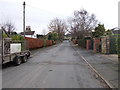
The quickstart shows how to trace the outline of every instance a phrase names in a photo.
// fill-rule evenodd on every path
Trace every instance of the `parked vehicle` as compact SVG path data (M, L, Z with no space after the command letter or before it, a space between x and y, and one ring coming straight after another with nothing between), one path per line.
M3 38L3 32L6 32L2 29L0 29L0 37L1 35L0 40L0 49L1 53L0 51L0 57L2 61L2 65L3 64L10 62L14 62L15 65L21 65L19 64L27 62L27 60L30 56L30 51L26 48L27 44L26 46L26 41L14 41L10 38L9 37L7 38Z

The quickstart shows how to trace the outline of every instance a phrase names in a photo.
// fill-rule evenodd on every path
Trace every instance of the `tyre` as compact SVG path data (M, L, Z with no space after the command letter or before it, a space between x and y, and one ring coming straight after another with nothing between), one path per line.
M31 54L30 52L27 52L27 56L26 54L27 58L29 58Z
M28 55L24 55L22 59L23 64L24 63L27 62L28 57L26 56Z
M21 57L17 56L16 56L14 60L16 66L20 65L22 62L22 61Z

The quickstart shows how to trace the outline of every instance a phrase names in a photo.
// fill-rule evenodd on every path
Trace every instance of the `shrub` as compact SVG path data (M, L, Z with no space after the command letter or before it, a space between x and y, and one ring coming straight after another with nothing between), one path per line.
M3 34L3 38L7 38L8 36L5 34Z
M85 37L81 39L78 39L77 41L79 46L84 47L82 48L86 48L86 40L91 40L91 38L89 37Z
M79 39L78 41L78 45L84 48L86 48L86 41L84 37L83 39Z
M110 35L110 51L109 49L110 54L117 54L117 36L116 35L112 35L111 37Z
M12 38L12 40L19 41L24 41L25 40L23 36L19 35L13 35Z
M118 35L117 47L118 55L119 59L120 57L120 35Z
M47 43L45 39L44 40L44 47L46 47L46 43Z

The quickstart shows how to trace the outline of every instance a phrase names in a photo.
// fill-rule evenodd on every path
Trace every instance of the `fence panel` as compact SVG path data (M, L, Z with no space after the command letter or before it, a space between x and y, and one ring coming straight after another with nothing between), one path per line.
M109 53L110 49L109 51L110 47L110 40L109 36L105 36L101 38L101 52L105 54L109 54Z

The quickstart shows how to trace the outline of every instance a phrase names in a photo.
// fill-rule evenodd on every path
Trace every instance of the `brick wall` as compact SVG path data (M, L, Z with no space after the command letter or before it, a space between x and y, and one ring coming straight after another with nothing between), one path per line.
M94 38L93 41L94 39L94 44L93 51L95 52L99 52L100 46L99 47L101 40L100 42L100 38Z
M90 50L91 46L91 40L86 40L86 50Z

